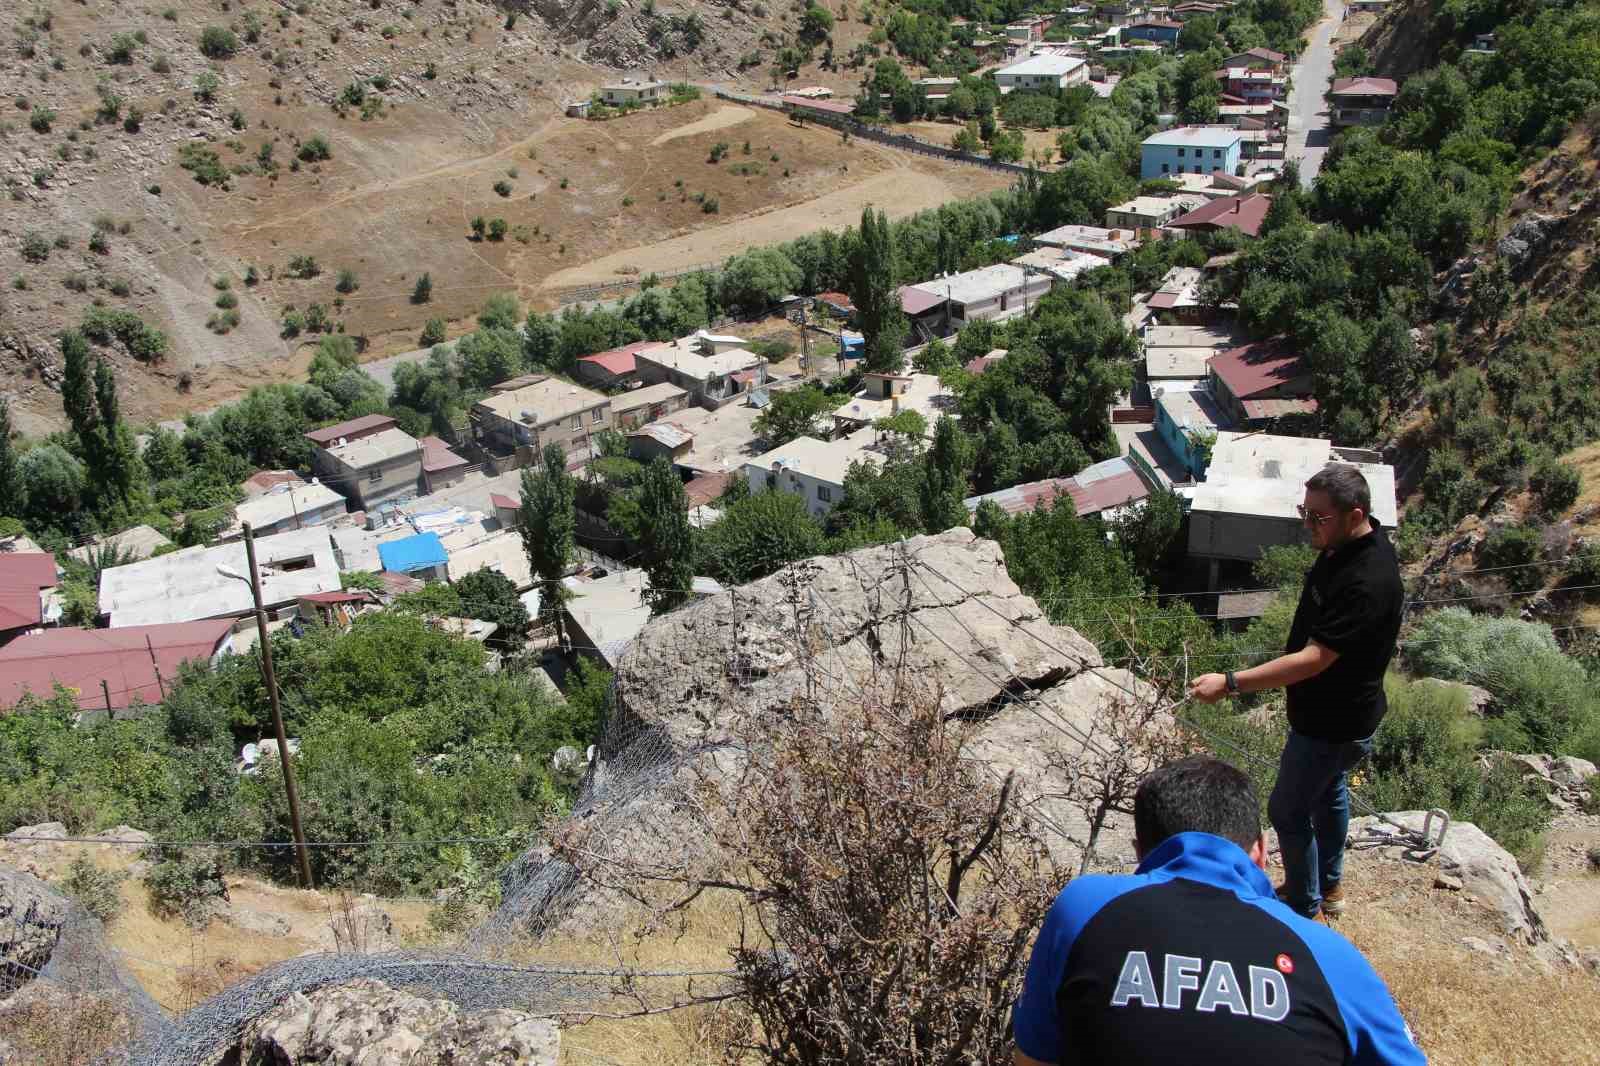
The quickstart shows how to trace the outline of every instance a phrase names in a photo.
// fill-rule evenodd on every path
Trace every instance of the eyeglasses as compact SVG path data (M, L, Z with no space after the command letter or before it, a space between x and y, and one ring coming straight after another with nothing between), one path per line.
M1322 514L1309 510L1303 505L1297 505L1297 510L1303 524L1314 528L1333 520L1337 516L1333 514Z

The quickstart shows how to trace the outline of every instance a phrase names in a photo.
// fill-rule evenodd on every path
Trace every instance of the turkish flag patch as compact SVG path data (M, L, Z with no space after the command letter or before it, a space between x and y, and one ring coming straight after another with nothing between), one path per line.
M1285 974L1292 974L1294 970L1294 963L1291 957L1285 953L1280 953L1276 956L1275 963L1279 971Z

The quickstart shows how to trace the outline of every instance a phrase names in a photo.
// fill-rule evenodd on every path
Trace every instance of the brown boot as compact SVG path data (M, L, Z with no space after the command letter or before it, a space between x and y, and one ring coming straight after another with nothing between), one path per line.
M1346 903L1342 883L1337 883L1323 889L1321 909L1323 913L1331 917L1336 917L1344 911Z

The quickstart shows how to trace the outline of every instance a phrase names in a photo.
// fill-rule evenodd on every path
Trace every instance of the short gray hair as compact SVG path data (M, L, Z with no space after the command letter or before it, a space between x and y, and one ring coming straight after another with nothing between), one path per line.
M1365 515L1371 516L1371 493L1367 480L1356 466L1345 464L1329 464L1309 479L1304 487L1309 491L1317 491L1325 493L1340 512L1347 513L1357 508L1361 509Z

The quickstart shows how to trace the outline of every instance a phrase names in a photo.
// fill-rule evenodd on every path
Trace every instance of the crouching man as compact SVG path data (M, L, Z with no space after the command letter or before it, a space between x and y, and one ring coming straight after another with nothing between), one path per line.
M1242 1066L1300 1064L1425 1064L1387 988L1358 950L1330 928L1299 915L1277 899L1267 875L1257 793L1247 775L1223 761L1201 755L1170 764L1147 775L1136 793L1134 818L1140 865L1134 874L1080 876L1065 887L1048 913L1033 952L1014 1020L1017 1066L1090 1063L1156 1066L1202 1061Z

